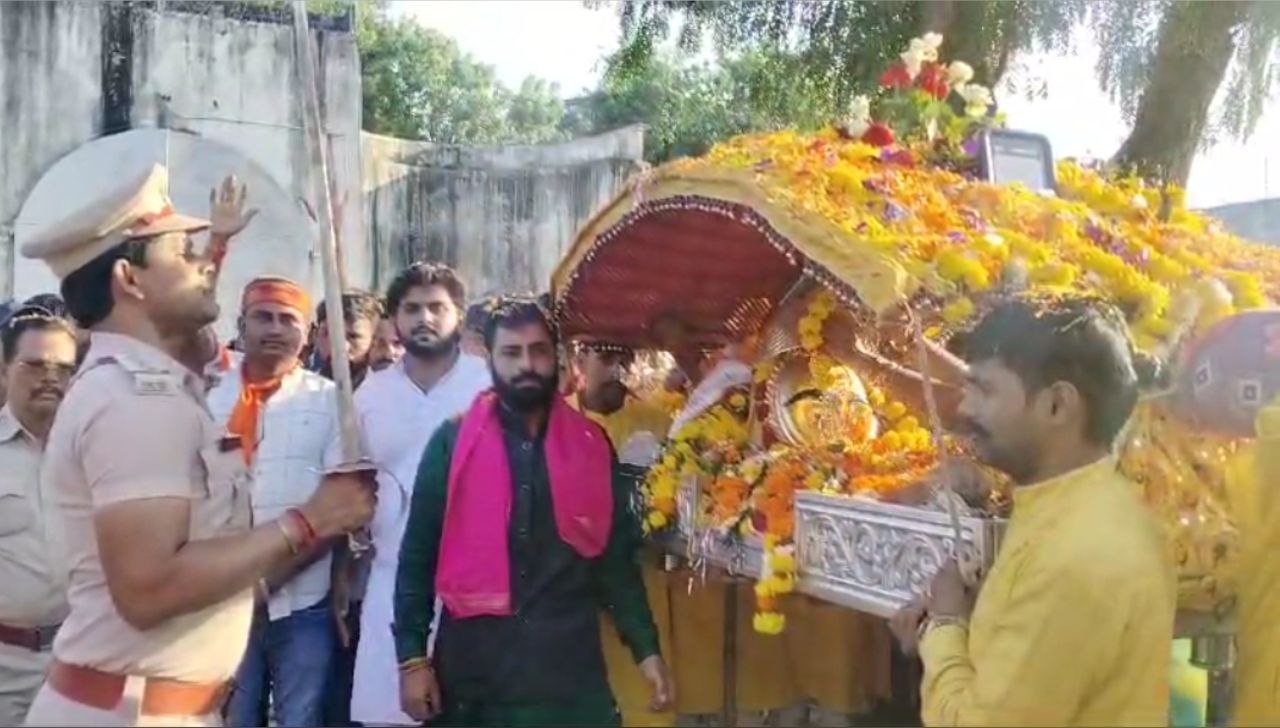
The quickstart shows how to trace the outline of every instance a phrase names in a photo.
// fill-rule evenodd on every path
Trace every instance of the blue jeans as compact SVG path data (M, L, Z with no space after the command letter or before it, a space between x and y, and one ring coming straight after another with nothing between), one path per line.
M323 710L326 687L337 646L337 635L332 619L330 601L327 597L316 604L294 612L289 616L276 621L269 621L265 609L256 610L245 656L237 673L227 707L226 724L229 728L249 728L268 725L268 696L272 697L273 712L279 726L303 728L323 725Z

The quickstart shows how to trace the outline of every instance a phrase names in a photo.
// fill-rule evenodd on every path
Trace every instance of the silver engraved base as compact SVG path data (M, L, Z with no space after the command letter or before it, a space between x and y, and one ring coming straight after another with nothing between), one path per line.
M947 512L881 502L860 496L832 496L800 491L795 495L797 560L799 572L798 589L811 596L886 618L926 589L932 576L956 551L956 537ZM961 541L971 548L985 572L993 563L1006 522L1000 519L967 515L960 517Z
M886 618L926 589L931 577L955 551L955 538L949 515L942 511L887 503L860 496L833 496L798 491L795 496L798 591L822 600ZM665 541L667 550L696 564L701 560L738 576L757 576L761 570L762 546L760 540L710 534L691 526L697 522L697 481L688 478L678 491L678 531ZM968 515L960 517L962 541L971 548L985 572L993 563L1006 522L1001 519Z

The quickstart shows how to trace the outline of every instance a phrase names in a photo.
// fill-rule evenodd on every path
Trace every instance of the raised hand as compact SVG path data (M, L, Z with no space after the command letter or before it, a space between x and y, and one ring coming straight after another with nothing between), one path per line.
M256 208L244 209L247 198L247 186L238 182L237 178L232 174L224 178L220 186L210 190L210 208L211 236L229 238L241 232L259 212Z

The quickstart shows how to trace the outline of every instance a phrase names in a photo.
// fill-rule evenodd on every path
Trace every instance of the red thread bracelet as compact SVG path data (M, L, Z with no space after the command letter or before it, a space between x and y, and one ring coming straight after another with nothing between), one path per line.
M306 548L310 546L318 540L318 536L311 523L299 509L295 508L290 508L285 511L285 515L294 520L302 532L303 539L302 548Z

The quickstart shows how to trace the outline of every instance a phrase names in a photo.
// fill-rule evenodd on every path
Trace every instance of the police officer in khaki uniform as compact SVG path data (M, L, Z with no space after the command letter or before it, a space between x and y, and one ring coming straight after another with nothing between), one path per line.
M0 726L19 726L43 681L49 663L51 641L66 612L64 573L58 547L59 516L49 487L40 480L42 449L76 364L76 335L69 324L38 309L23 308L0 328L4 365L1 378L8 386L9 399L0 412L0 586L0 704Z
M314 543L365 526L373 512L373 491L365 477L329 474L308 503L269 523L251 524L248 477L238 442L213 421L206 407L202 379L176 359L193 336L219 315L215 296L216 256L197 250L189 234L210 228L210 222L175 213L167 195L167 173L158 165L127 188L95 202L23 245L24 256L43 259L62 280L62 293L74 318L91 333L89 354L67 395L49 437L42 476L54 492L65 523L65 550L69 565L69 612L55 640L49 676L27 715L27 725L218 725L227 687L246 646L257 583L269 570L307 551ZM215 206L210 250L216 250L248 220Z

